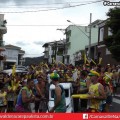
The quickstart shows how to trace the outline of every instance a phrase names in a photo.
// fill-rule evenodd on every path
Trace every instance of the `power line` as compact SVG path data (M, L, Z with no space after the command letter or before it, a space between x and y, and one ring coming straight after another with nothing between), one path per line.
M31 26L36 27L42 26L45 27L43 26L48 27L54 26L52 27L57 26L69 26L67 25L5 25L8 26L13 26L14 27L19 26L23 27L21 26L25 27L23 26L29 26L27 27ZM79 26L80 25L84 25L89 24L87 23L85 24L76 24Z
M25 53L25 55L39 55L44 53L35 54L31 54Z
M49 27L54 26L69 26L67 25L5 25L8 26L39 26L37 27L42 26L51 26Z
M72 4L81 3L94 2L93 0L91 1L85 1L73 2L69 2L55 3L51 3L47 4L49 3L45 4L21 4L13 5L11 4L10 6L10 4L5 7L6 6L2 7L4 6L0 5L1 8L6 8L11 7L15 8L13 7L17 8L15 7L19 8L17 7L22 7L26 6L24 7L31 6L41 6L48 5L46 6L50 5L54 5L67 4Z
M0 12L1 13L21 13L34 12L47 11L59 10L62 9L75 7L82 6L95 3L102 2L104 0L101 0L97 1L86 3L75 5L69 5L71 6L57 8L49 9L38 10L32 11L34 10L30 11L26 11L12 12Z

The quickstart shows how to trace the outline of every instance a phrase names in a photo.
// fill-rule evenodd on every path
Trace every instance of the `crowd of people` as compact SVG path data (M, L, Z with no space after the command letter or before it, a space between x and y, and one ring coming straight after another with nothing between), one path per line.
M33 64L28 67L28 71L25 73L17 73L15 72L9 75L1 72L2 76L3 75L0 79L0 112L32 112L34 108L36 113L37 112L47 112L45 111L52 112L66 112L66 107L65 94L64 89L62 85L60 85L61 81L66 83L71 82L73 87L73 94L88 94L88 95L87 99L85 99L73 98L74 106L74 112L109 112L109 108L112 103L112 99L117 93L117 89L119 85L120 81L120 67L118 64L117 66L108 64L106 66L98 65L94 65L86 64L77 66L60 64L46 64L42 63L38 65ZM48 110L47 106L47 104L49 100L49 88L51 84L55 84L54 106L54 107L49 110ZM31 103L34 103L35 107L31 109ZM46 106L43 106L44 101L45 103L46 101ZM43 110L44 107L46 107L47 108Z

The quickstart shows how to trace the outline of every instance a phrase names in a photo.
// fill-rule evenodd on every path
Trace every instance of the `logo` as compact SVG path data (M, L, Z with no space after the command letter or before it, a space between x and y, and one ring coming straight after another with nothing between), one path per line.
M120 0L119 2L115 2L105 1L103 3L104 6L120 6Z
M88 114L83 114L83 119L88 119Z

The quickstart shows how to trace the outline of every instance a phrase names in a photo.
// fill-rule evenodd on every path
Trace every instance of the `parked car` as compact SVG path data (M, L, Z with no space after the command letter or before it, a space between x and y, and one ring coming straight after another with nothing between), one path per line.
M6 69L8 70L4 70L1 72L9 75L13 74L12 73L12 69ZM24 74L26 74L28 72L24 70L17 70L16 68L15 73Z
M73 100L72 97L71 98L73 92L72 83L60 83L63 87L65 91L66 102L66 106L67 108L66 113L70 113L74 112ZM54 108L54 98L55 86L52 84L50 85L49 96L48 109L50 110L53 106Z
M16 70L20 70L27 71L27 68L24 66L16 66Z

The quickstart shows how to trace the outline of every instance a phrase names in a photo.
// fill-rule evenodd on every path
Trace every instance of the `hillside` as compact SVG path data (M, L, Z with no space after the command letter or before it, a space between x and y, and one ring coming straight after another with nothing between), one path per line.
M23 65L27 66L33 64L38 64L43 61L44 56L43 58L43 56L39 57L32 57L34 58L26 57L25 60L25 64Z

